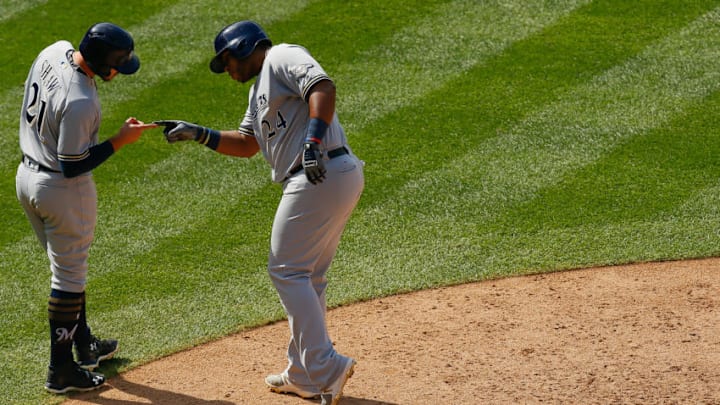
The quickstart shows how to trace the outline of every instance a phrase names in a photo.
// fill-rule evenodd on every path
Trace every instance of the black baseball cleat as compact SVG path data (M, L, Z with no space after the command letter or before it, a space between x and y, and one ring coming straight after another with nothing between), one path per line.
M98 388L105 383L105 379L104 375L82 369L76 362L71 362L59 367L49 367L45 388L48 391L57 394L63 394L72 391L90 391Z
M118 340L112 339L99 339L92 334L90 337L90 344L86 347L76 347L78 362L81 368L91 371L98 367L101 361L112 358L118 350L119 346Z

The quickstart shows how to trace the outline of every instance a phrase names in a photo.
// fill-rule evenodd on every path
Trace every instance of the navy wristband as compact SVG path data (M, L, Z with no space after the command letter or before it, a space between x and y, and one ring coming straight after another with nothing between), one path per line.
M327 123L321 119L317 118L312 118L309 123L305 140L308 142L321 143L324 136L328 127Z
M215 130L209 130L208 141L207 140L206 146L214 150L217 150L220 141L221 135L219 131Z
M220 138L221 136L219 131L208 128L203 127L202 132L198 134L196 138L197 142L202 144L214 150L216 150L219 144Z

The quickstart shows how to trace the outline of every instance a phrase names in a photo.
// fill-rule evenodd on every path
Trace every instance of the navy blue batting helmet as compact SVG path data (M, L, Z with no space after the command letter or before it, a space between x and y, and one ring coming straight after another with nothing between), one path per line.
M104 77L110 75L111 69L115 69L123 74L133 74L139 69L140 65L139 59L134 53L134 42L132 37L126 30L112 23L103 22L95 24L88 29L81 42L79 48L81 54L93 72ZM114 51L127 51L127 53L119 55L114 55Z
M256 23L252 21L240 21L229 25L222 29L217 35L215 39L214 44L216 54L210 63L210 69L215 73L223 73L225 70L225 64L222 59L222 56L225 51L229 51L232 56L238 59L243 59L247 57L254 51L258 44L265 43L271 47L272 43L262 28Z

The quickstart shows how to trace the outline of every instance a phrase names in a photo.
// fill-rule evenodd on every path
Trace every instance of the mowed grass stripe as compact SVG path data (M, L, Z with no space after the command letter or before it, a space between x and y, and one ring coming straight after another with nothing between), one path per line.
M614 68L559 100L529 116L518 125L480 145L456 164L465 169L464 173L480 173L487 192L479 196L486 207L503 207L493 200L500 198L504 201L521 201L532 196L543 187L551 186L572 171L593 163L627 141L662 126L720 88L720 70L715 62L720 54L720 30L717 25L719 8L700 18L676 35L672 35L626 63ZM478 210L477 220L483 221L498 213ZM501 151L512 150L512 156L493 158ZM499 190L507 190L502 197L497 196Z
M63 39L78 45L88 27L95 22L108 21L129 28L141 23L148 17L170 6L178 0L128 0L121 2L105 2L98 0L87 0L80 2L70 3L66 0L55 0L41 1L32 0L23 3L22 9L10 16L2 15L0 22L0 31L7 40L3 42L3 52L0 56L0 91L4 91L11 87L24 81L30 64L41 49L53 42Z
M342 98L339 103L339 113L346 118L348 130L354 132L386 115L403 107L414 105L428 93L440 88L446 83L485 60L499 54L507 47L552 24L564 15L589 1L559 1L549 5L544 1L536 0L519 3L458 0L449 5L442 5L431 15L400 31L390 39L364 52L359 56L360 62L339 66L335 76L342 85ZM459 104L464 102L460 99L455 99ZM406 119L409 124L413 119Z
M16 15L33 8L42 5L48 1L46 0L4 0L0 5L0 23L1 23L12 18Z
M656 219L637 218L622 223L594 224L581 224L566 228L549 228L541 232L498 235L491 240L487 240L487 246L492 246L503 254L487 258L487 267L511 267L516 269L531 268L541 271L574 268L584 265L611 265L628 262L628 256L633 258L632 262L686 259L717 256L720 252L717 245L720 241L717 226L720 216L718 211L720 184L716 184L696 191L675 209ZM477 253L471 251L466 257L470 262L477 258ZM582 253L582 261L578 261L578 253Z
M512 217L496 233L488 232L482 243L503 254L490 258L491 267L531 268L549 270L589 265L609 265L629 261L642 261L717 256L720 252L720 235L716 227L720 217L719 191L720 160L716 141L720 120L714 112L720 108L720 91L715 91L711 96L690 107L687 113L644 135L634 138L597 164L583 170L558 189L544 190L542 196L511 213ZM549 217L541 226L531 225L531 217ZM471 252L469 261L476 261L479 252ZM628 172L618 172L616 167L625 167ZM500 224L492 222L491 229Z
M371 154L375 159L366 169L376 178L373 187L366 190L364 200L382 199L416 177L418 173L436 169L439 162L451 162L457 159L457 152L476 147L479 142L502 133L542 105L550 103L607 70L642 51L644 47L679 29L714 6L714 2L699 3L692 7L683 6L681 13L667 4L655 1L633 2L643 13L627 11L626 2L605 1L592 3L532 37L514 44L497 57L489 59L435 91L424 96L423 101L389 114L364 128L358 135L361 139L360 154ZM391 172L385 169L385 165L391 165L397 169ZM453 148L445 147L451 141Z
M400 189L394 196L357 219L362 224L349 230L352 234L372 224L386 224L385 230L379 230L387 240L380 252L358 253L351 259L364 269L377 269L378 273L363 279L362 286L370 286L374 276L385 289L417 288L445 281L450 277L459 280L514 270L507 267L489 265L493 257L513 254L485 244L484 225L490 220L503 224L504 216L515 206L535 197L545 187L552 187L574 171L594 162L628 139L657 127L678 115L691 103L699 102L718 87L716 59L718 46L717 10L700 18L681 32L655 44L639 56L602 74L505 130L483 142L436 170L432 170ZM365 246L368 240L360 238L355 244ZM500 227L504 232L512 233L513 229ZM388 271L397 276L387 277Z
M629 222L661 220L681 206L697 192L716 183L720 172L720 160L718 156L717 135L720 128L720 118L713 112L718 111L720 94L716 89L710 96L689 104L685 113L657 128L631 138L594 163L577 171L570 177L553 187L544 188L537 197L507 213L502 223L488 224L495 229L522 229L529 233L553 228L566 228L578 226L602 226L615 223L622 224ZM533 222L528 219L552 214L552 220L541 223Z
M682 114L688 104L699 101L718 89L720 72L715 62L719 56L720 34L716 24L717 11L713 11L691 25L678 35L672 36L625 64L614 68L556 102L532 114L516 126L487 141L455 163L456 167L445 169L449 172L457 172L460 167L467 175L458 180L470 180L478 173L482 179L486 192L478 196L483 206L502 207L495 199L506 201L520 201L532 196L538 189L553 184L573 170L592 163L631 137L643 135L647 130L659 127L678 114ZM433 178L446 178L445 173L429 173L429 177L409 186L418 189ZM480 221L496 212L478 211ZM444 201L452 212L457 201ZM513 151L510 156L501 156L500 151ZM500 198L500 190L506 190Z

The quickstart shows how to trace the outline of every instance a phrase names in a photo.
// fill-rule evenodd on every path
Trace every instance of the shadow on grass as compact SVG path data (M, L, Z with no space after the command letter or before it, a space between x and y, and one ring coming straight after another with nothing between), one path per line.
M232 405L236 402L219 400L206 400L183 394L136 383L125 380L118 371L131 362L127 359L121 358L114 358L104 361L97 371L103 373L109 381L100 389L90 392L73 394L69 399L83 401L91 404L106 405L134 405L146 403L155 404ZM342 396L342 403L348 405L398 405L394 403L377 400L371 400L347 396ZM131 398L125 399L120 399L103 397L102 394L113 389L119 391ZM320 399L305 401L309 404L320 403Z
M147 385L139 384L125 380L119 372L119 370L130 363L130 360L122 358L113 358L103 362L101 366L97 371L105 375L109 381L101 388L95 391L75 394L69 397L69 399L84 401L91 404L108 405L135 405L143 403L158 404L186 404L209 405L232 405L233 402L217 400L205 400L187 395L165 390L158 389ZM118 399L102 397L102 393L114 389L132 397L132 399Z

